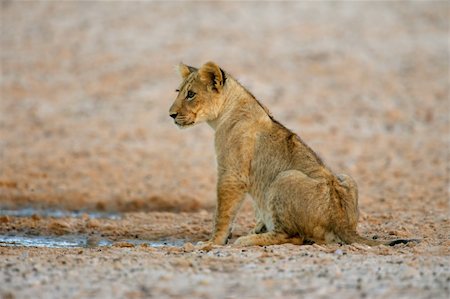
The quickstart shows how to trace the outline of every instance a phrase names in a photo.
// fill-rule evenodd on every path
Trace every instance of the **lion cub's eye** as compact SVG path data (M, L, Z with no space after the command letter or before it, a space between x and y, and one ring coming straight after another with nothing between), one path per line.
M195 97L196 93L192 91L188 91L186 99L187 98L189 100L191 100Z

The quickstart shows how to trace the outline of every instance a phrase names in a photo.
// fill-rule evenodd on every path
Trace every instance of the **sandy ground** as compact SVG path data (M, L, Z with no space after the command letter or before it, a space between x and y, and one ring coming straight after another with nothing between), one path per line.
M0 206L2 210L29 207L124 212L122 219L65 218L0 216L0 235L53 235L80 234L116 241L113 246L64 249L0 247L0 293L6 298L116 297L195 298L296 298L300 297L447 298L450 294L449 227L449 31L449 2L431 2L259 3L213 3L25 2L1 1ZM180 61L197 66L212 59L237 78L272 111L275 117L302 137L336 172L350 173L359 184L361 217L358 229L362 235L383 239L414 238L422 240L417 244L370 248L361 245L297 246L291 245L243 248L230 246L215 248L208 252L197 250L190 245L209 236L215 197L215 162L212 130L204 124L188 130L177 130L167 115L180 79L172 67ZM244 234L253 225L252 208L248 199L236 224L232 239ZM123 242L132 238L140 240L182 240L186 244L180 247L133 246Z

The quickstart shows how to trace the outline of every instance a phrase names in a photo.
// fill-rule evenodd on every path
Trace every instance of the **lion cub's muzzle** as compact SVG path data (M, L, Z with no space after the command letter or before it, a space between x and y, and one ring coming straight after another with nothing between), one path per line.
M195 121L194 121L189 117L181 115L178 113L174 112L170 112L169 114L171 118L173 118L176 125L180 127L187 127L193 125Z

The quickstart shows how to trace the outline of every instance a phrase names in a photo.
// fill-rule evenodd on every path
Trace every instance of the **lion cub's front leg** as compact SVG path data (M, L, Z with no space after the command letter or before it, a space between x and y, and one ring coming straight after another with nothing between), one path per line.
M231 178L221 177L223 178L219 178L217 190L217 206L215 215L214 228L212 237L209 242L216 245L222 245L226 244L228 238L231 230L231 225L233 222L240 206L244 198L244 195L246 191L245 185Z

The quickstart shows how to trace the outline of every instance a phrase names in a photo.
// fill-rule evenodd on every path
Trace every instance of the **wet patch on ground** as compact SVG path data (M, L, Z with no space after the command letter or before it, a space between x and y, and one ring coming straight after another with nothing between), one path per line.
M117 242L125 242L129 244L139 245L148 242L147 246L171 245L170 240L183 240L190 242L204 241L209 237L212 225L212 216L205 212L173 214L175 213L159 212L147 213L139 212L116 214L120 217L105 217L95 217L101 214L83 213L80 218L77 214L73 214L69 217L54 217L48 215L56 215L51 211L42 210L41 215L34 214L28 218L20 209L16 212L11 210L8 215L0 215L0 236L27 236L37 237L56 236L60 237L77 236L75 242L72 238L68 238L81 246L89 243L97 247L101 240L109 240L113 245ZM240 235L251 228L247 225L239 229Z
M123 218L120 213L105 212L93 211L83 211L85 210L72 211L56 209L39 209L29 207L31 208L17 209L13 210L9 209L0 209L0 216L28 217L36 216L43 217L63 218L65 217L80 218L88 216L89 218L96 219L111 219L115 220Z
M106 238L101 238L96 236L78 235L50 236L17 235L0 235L0 246L17 247L35 247L58 248L98 247L110 246L125 247L132 247L140 245L142 246L157 247L169 246L172 247L180 247L184 245L184 240L164 240L152 241L146 240L126 239L116 242L114 242Z

